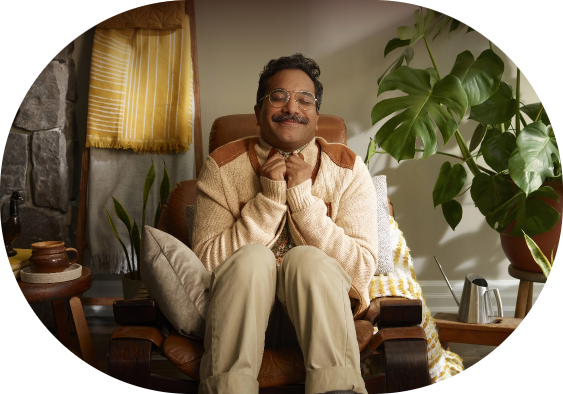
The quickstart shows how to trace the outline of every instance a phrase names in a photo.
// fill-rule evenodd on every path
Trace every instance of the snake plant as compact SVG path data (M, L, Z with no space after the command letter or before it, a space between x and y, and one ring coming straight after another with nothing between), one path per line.
M120 202L112 196L114 211L116 215L126 227L130 239L131 255L131 259L127 248L117 232L113 221L107 209L103 206L108 221L112 231L121 245L125 254L127 262L128 270L131 274L131 279L140 279L140 261L141 239L140 230L135 220L131 224L131 219L126 210ZM163 176L159 188L159 200L153 222L153 227L157 227L160 218L162 203L167 199L171 189L170 179L164 162ZM150 192L156 178L156 173L154 165L152 163L145 179L143 194L142 223L141 228L144 228L145 222L145 216L147 203Z

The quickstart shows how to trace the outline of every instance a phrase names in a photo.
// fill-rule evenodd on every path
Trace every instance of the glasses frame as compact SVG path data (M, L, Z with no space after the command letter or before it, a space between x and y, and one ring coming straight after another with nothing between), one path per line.
M314 94L308 91L288 91L282 88L277 88L273 90L268 94L260 99L258 102L260 102L266 98L267 96L271 106L275 108L283 108L288 103L291 98L290 94L288 93L305 93L309 94L313 97L315 110L316 112L317 103L317 99L316 99ZM280 107L275 107L271 101L271 97L270 95L275 92L280 92L278 91L285 92L286 94L286 99L285 104ZM297 105L300 109L304 111L308 111L308 108L302 108L299 104L295 96L294 95L294 99Z

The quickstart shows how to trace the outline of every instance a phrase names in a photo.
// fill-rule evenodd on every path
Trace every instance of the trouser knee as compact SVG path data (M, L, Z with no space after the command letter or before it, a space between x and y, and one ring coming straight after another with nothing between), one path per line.
M263 278L275 277L276 271L276 265L274 256L270 249L263 245L253 244L249 244L243 246L236 251L226 260L215 269L214 276L216 280L223 276L228 275L230 281L240 282L244 285L254 278L258 279Z

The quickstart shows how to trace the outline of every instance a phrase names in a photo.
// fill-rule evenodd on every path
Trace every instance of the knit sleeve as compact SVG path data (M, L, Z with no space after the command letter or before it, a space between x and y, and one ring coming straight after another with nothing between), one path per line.
M247 202L241 211L241 217L237 219L230 210L225 195L222 176L219 168L213 159L208 157L198 179L197 187L196 208L194 223L193 250L210 273L222 262L238 249L244 245L253 243L267 245L273 241L283 218L287 211L287 205L279 203L259 193L252 199Z
M309 181L288 190L287 195L288 204L291 210L291 218L296 226L304 243L317 247L338 261L351 278L353 283L362 293L367 304L369 304L368 286L377 264L377 225L376 194L367 169L363 164L361 157L357 157L352 171L351 178L341 197L337 214L334 222L326 215L327 207L321 199L311 194L311 182Z

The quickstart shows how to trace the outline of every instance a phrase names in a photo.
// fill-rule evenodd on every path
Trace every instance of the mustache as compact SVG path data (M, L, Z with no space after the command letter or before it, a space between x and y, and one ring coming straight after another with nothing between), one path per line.
M301 117L296 114L283 114L279 115L275 114L271 118L273 122L284 122L286 121L297 122L306 126L309 122L308 118L304 117Z

